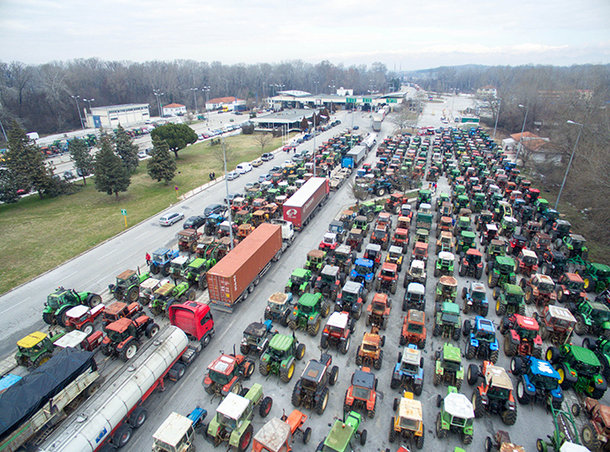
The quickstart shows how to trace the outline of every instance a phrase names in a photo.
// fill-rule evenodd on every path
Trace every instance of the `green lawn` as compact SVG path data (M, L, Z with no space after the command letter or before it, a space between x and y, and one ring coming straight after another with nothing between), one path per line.
M120 194L119 200L95 190L92 178L84 188L81 181L76 183L81 189L72 195L40 200L37 195L29 196L12 205L0 205L0 255L4 257L0 262L0 294L60 264L124 230L124 222L120 209L128 209L128 227L138 223L166 208L177 201L175 186L179 186L179 194L184 193L209 181L208 175L212 170L219 176L223 174L221 160L217 155L222 152L220 146L212 146L207 142L193 145L179 152L178 173L173 182L167 185L153 181L146 173L146 161L141 163L127 192ZM238 163L255 159L262 152L253 135L238 135L226 138L228 168L233 169ZM281 146L281 138L276 138L264 148L266 152Z

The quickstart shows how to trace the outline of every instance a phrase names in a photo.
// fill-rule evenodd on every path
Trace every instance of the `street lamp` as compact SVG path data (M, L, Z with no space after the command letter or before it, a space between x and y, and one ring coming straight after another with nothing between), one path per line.
M529 109L529 106L525 106L521 104L517 106L522 109L525 108L525 112L524 119L520 136L519 145L517 151L517 153L515 159L515 164L516 166L518 162L518 158L521 150L522 144L523 135Z
M1 121L0 122L0 128L4 137L5 142L9 143L8 142L8 138L4 128Z
M156 98L157 102L158 111L159 117L162 117L161 106L160 102L159 97L164 95L165 94L159 91L160 90L153 89L153 93Z
M557 210L561 195L565 185L567 178L574 156L584 125L568 119L567 124L571 124L580 126L579 132L573 148L569 162L561 185L560 190L555 203L554 209Z
M197 100L196 92L200 89L198 88L190 88L189 90L193 92L195 108L195 114L197 114L198 113Z
M77 95L71 95L70 97L74 99L76 104L77 110L82 130L84 127L82 116L80 110L79 104L78 103L78 99L81 97Z
M496 131L498 122L502 99L500 98L498 98L498 108L496 113L496 117L493 134L492 136L492 140L495 140Z
M223 157L225 180L226 198L228 210L229 231L230 237L230 249L233 249L234 244L232 222L232 215L230 202L229 197L229 189L227 173L226 147L225 144L224 133L221 136L222 141Z
M208 96L208 92L209 94L211 87L206 85L201 88L201 92L202 90L205 94L205 98L206 102L205 108L207 111ZM206 116L207 118L207 115Z
M89 113L92 114L91 109L91 102L95 101L95 99L93 98L89 99L82 99L83 101L88 103L89 105ZM86 121L87 114L85 110L85 124L87 124L87 119Z

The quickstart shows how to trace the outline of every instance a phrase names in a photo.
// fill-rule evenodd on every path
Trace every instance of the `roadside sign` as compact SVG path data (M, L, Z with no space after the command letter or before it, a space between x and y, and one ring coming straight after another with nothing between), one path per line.
M121 209L121 213L123 216L127 216L127 210L125 209Z
M397 99L393 98L388 98L387 101L387 103L397 103Z
M356 103L356 98L352 98L348 97L346 99L346 103Z
M372 98L363 98L363 102L366 103L370 103L372 102Z

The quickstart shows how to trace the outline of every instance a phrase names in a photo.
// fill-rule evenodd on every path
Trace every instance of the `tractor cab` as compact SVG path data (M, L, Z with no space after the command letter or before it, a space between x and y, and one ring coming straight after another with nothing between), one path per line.
M363 258L370 260L374 262L375 269L380 264L381 260L381 246L378 244L370 243L366 246Z
M428 244L424 242L416 242L414 246L412 254L414 259L423 260L421 261L427 262L428 254Z
M450 276L441 276L437 284L436 289L436 301L454 301L457 296L457 281L454 277Z

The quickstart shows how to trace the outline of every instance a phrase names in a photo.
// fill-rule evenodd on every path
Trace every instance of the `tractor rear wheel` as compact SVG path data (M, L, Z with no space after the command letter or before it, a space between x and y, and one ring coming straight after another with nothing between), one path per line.
M501 417L505 425L513 425L516 423L517 417L516 405L515 404L515 409L513 410L508 409L502 412Z
M436 430L437 438L442 439L446 437L447 435L447 431L442 428L441 414L440 411L437 415L436 424Z
M264 397L260 404L259 411L260 416L264 418L268 415L272 407L273 401L271 397L267 396L268 397Z
M38 367L46 362L51 358L52 354L47 352L40 355L35 359L33 363L33 367Z
M477 387L473 393L473 394L471 399L474 413L476 418L480 417L483 413L483 409L484 409L482 402L482 397Z
M588 422L582 429L582 437L583 445L590 450L595 451L601 449L601 442L597 439L597 435L593 426Z
M338 378L339 370L338 366L334 365L331 369L329 377L329 383L330 385L334 385L336 382Z
M74 306L72 306L67 305L62 307L57 311L56 312L55 317L56 321L59 326L66 327L66 323L67 319L66 312Z
M325 410L328 403L329 393L329 392L328 388L324 388L320 397L316 403L315 405L315 409L316 413L320 415L324 413Z
M292 393L291 400L293 406L298 407L300 406L301 402L301 396L300 392L299 387L300 386L296 385L295 386Z
M294 373L295 365L293 361L288 367L281 370L280 373L280 378L282 382L286 383L290 381L291 380Z
M92 308L98 305L102 302L101 296L97 294L93 293L90 293L87 298L87 305Z
M243 452L247 450L252 438L253 432L253 427L250 423L242 435L239 441L238 450L239 452Z
M186 301L192 301L196 299L196 290L193 288L190 289L185 293Z
M133 286L128 289L128 290L126 294L126 300L131 303L136 301L139 297L139 289L137 286Z
M120 356L123 361L127 361L133 358L136 354L138 350L138 346L135 341L131 341L131 342L125 345L122 351Z

